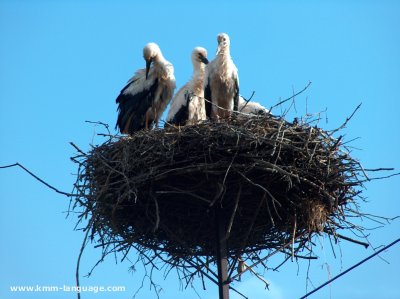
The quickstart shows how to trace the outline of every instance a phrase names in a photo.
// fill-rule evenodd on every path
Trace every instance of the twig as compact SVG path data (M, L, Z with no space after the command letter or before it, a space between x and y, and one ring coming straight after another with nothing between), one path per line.
M271 107L269 110L271 114L272 109L278 106L280 106L284 103L288 101L293 99L294 98L298 95L304 92L312 83L310 80L307 85L300 91L285 99L272 106Z
M92 223L93 220L91 220L88 225L86 231L84 239L82 243L80 251L78 257L76 267L76 276L77 294L77 298L79 299L81 298L80 293L80 288L79 271L81 258L86 245L87 240L90 230L89 228L91 227Z
M332 135L338 131L344 128L345 128L348 123L352 118L355 114L360 108L362 104L361 102L354 110L349 117L347 117L345 121L341 126L336 129L332 130L330 133L330 135Z
M152 195L155 205L156 222L153 229L153 233L154 233L158 230L160 219L159 212L159 208L157 199L154 195L153 197Z
M103 122L99 121L90 121L86 120L85 122L87 123L100 125L104 126L107 131L110 136L111 134L111 133L109 129L109 125Z
M242 96L242 97L245 101L246 103L244 104L239 112L241 112L247 105L251 100L253 97L255 93L255 91L253 91L250 97L248 98L250 99L247 99Z
M400 171L399 173L395 173L390 175L378 177L369 178L364 180L360 180L360 183L365 183L363 182L378 180L385 179L393 177L398 176L400 175Z
M395 169L393 168L377 168L373 169L363 169L367 172L373 172L388 171L392 171Z
M342 235L337 233L330 230L323 229L325 230L323 231L333 236L347 241L361 245L362 245L366 248L370 247L368 243L353 239L349 237L345 236Z
M54 191L60 194L64 195L68 197L72 197L76 195L73 194L64 192L54 187L37 176L21 164L17 162L18 163L10 164L11 165L0 166L0 169L2 169L14 167L19 167L41 183L43 184Z
M87 154L80 149L77 145L74 144L76 143L70 142L71 145L80 153L84 156L87 156Z
M226 234L225 239L228 239L230 235L233 223L237 210L239 202L240 197L241 195L242 185L240 185L237 194L235 202L235 205L233 210L231 216L227 230Z

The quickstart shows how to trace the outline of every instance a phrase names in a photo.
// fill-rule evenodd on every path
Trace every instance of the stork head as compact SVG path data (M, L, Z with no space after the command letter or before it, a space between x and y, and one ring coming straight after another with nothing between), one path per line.
M146 62L146 79L147 81L149 70L150 70L150 66L153 60L161 53L160 49L158 45L154 43L149 43L144 47L143 52L143 56Z
M218 34L217 38L218 46L216 55L217 54L222 53L227 49L229 50L230 44L230 40L229 36L225 33L221 33L219 34Z
M207 53L206 49L201 47L195 47L192 53L192 62L195 69L204 68L205 65L208 64Z

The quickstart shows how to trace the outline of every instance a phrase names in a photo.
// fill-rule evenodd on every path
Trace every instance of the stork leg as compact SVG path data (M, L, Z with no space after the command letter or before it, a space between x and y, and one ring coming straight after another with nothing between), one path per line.
M157 116L158 115L157 112L157 108L155 108L154 112L153 110L153 115L157 117L155 117L155 127L157 130L159 123L159 118Z

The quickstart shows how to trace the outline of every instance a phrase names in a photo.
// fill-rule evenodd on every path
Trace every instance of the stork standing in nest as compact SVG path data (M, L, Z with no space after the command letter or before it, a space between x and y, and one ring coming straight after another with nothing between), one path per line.
M116 100L118 107L118 117L116 125L119 129L121 133L128 134L132 134L139 130L152 128L155 122L157 128L161 116L171 99L176 85L175 81L173 65L164 58L158 45L154 43L148 43L143 50L143 55L146 62L146 68L138 70L133 77L129 80L127 85L122 89Z
M172 125L182 125L195 124L203 120L206 120L205 104L204 97L204 90L205 68L206 64L208 64L206 48L196 47L192 52L191 57L194 71L192 79L183 86L176 94L172 101L167 118L166 123Z
M205 86L206 110L207 116L213 119L228 118L231 116L231 111L238 111L239 93L239 83L238 72L230 54L230 40L228 34L222 33L217 36L218 46L215 60L210 62L206 69L206 82Z

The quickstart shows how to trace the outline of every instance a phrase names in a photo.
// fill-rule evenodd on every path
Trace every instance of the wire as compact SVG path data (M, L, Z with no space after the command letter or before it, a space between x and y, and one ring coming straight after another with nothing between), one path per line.
M308 297L310 295L314 293L332 282L338 278L342 276L355 268L359 266L370 259L399 242L400 240L400 238L379 250L373 254L364 259L351 267L329 280L312 291L301 297L300 299L304 299Z

